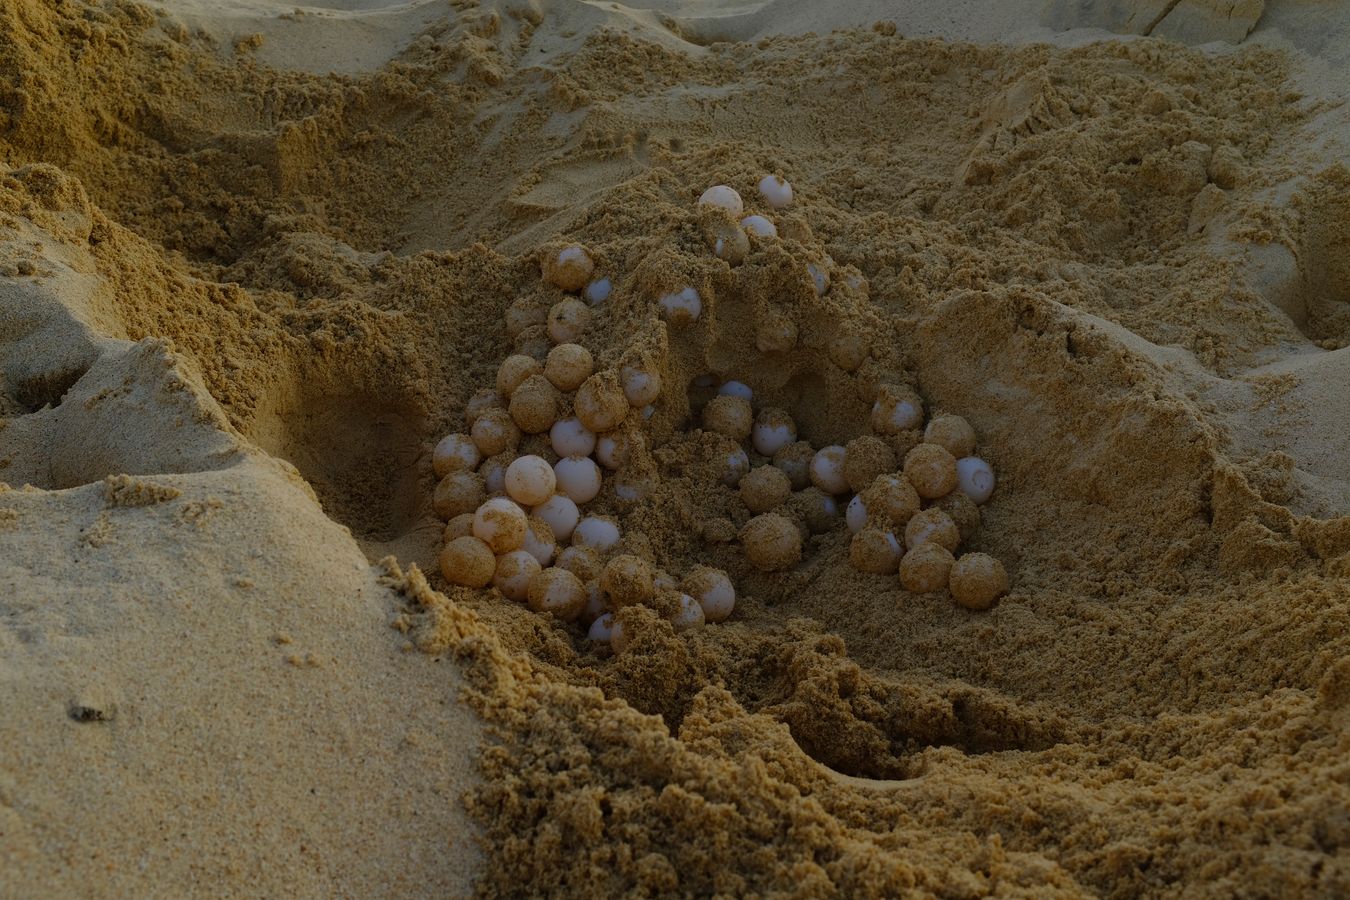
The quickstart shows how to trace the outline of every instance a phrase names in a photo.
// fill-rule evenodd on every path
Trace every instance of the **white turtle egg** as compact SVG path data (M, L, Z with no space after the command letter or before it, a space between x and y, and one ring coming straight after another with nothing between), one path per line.
M517 601L524 601L528 595L529 582L543 569L535 557L524 549L507 552L498 558L493 580L494 586L509 599Z
M476 469L483 456L469 434L454 433L448 435L437 444L432 455L433 470L438 478L442 478L451 471Z
M750 471L750 461L744 450L738 448L727 454L721 482L730 487L736 487L744 475Z
M670 621L676 631L684 631L703 627L706 621L706 617L702 607L696 599L682 592L679 596L679 605L677 611Z
M740 381L732 380L726 382L719 387L717 393L720 395L725 395L739 397L748 401L752 401L753 395L752 389L747 385Z
M590 457L570 456L559 460L554 468L557 491L579 504L583 504L593 499L600 491L602 484L602 475L599 467Z
M683 582L683 589L695 598L703 609L707 621L716 623L723 621L729 617L734 609L736 597L734 586L726 573L718 569L700 566L690 572Z
M644 407L653 403L659 396L661 385L660 377L640 367L634 366L623 366L620 373L621 383L625 395L632 407Z
M579 511L574 501L562 494L556 494L532 509L531 513L548 524L553 531L556 540L565 541L570 539L580 517Z
M587 456L594 451L597 440L596 435L588 429L574 416L556 421L549 432L552 449L561 457L576 456Z
M698 320L702 311L702 303L699 293L695 288L687 286L680 290L662 295L659 301L664 319L674 324L687 324Z
M555 536L547 522L536 516L528 520L522 548L537 560L541 567L546 567L552 562L557 551L557 544Z
M509 454L505 454L501 457L490 457L482 463L478 473L483 477L486 491L490 494L500 494L505 492L505 474L509 464Z
M845 448L838 445L831 445L818 450L812 460L809 471L812 483L826 494L842 494L850 488L844 473Z
M589 629L587 636L588 640L597 642L610 643L614 626L614 614L607 611L594 620Z
M845 517L848 528L853 533L860 532L867 522L868 514L860 494L852 498L846 508Z
M610 278L602 277L590 282L585 288L583 294L586 301L593 306L601 304L608 299L612 291L612 283Z
M509 465L505 474L505 486L507 494L518 503L528 506L539 504L548 499L554 493L556 481L553 469L541 456L527 455L518 458Z
M753 446L756 452L763 456L771 457L780 450L797 440L797 431L794 421L780 410L766 409L760 412L753 425L751 437Z
M779 234L773 222L760 215L749 215L740 220L741 227L760 237L775 237Z
M716 185L704 191L698 201L700 205L708 205L722 208L727 210L734 216L738 216L742 213L744 208L742 199L738 192L726 185Z
M956 462L959 489L977 504L983 504L989 499L995 489L996 479L991 466L985 461L977 457L963 457Z
M789 182L777 175L766 175L759 181L758 188L769 208L780 209L790 205L793 199L793 189Z
M617 543L620 537L620 531L618 525L609 519L596 516L587 516L578 523L572 534L572 544L576 546L589 547L601 553L608 551Z

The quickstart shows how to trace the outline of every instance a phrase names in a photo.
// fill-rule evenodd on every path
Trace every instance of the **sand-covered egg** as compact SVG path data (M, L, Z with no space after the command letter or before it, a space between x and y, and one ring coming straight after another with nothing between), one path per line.
M594 315L589 305L578 299L569 298L558 303L550 308L547 318L547 332L550 338L555 344L576 343L583 337L591 325Z
M530 515L527 520L527 525L521 549L529 553L543 566L548 566L553 562L557 552L557 541L550 525L543 519L534 515Z
M956 560L950 571L949 589L954 600L963 607L974 610L988 610L998 598L1007 592L1009 584L1006 570L996 558L983 553L966 553Z
M855 534L850 542L849 561L856 570L871 574L893 574L897 571L903 552L899 541L893 533L870 527L864 527Z
M656 590L654 580L655 574L651 565L641 558L630 554L618 554L606 563L600 577L600 586L613 609L619 609L625 606L644 603L652 598Z
M814 448L806 441L796 441L780 449L772 455L772 464L788 477L792 490L802 490L810 485L809 469L815 454Z
M438 560L440 570L444 578L450 583L467 587L482 588L491 583L496 569L496 559L490 547L480 539L470 536L462 536L448 543L441 551Z
M568 392L576 390L594 372L594 362L592 354L587 349L576 343L560 343L549 351L543 369L543 374L559 391Z
M970 456L974 451L977 440L975 430L964 417L948 414L934 416L929 422L924 431L924 442L944 447L955 459Z
M524 511L512 500L505 498L494 498L486 501L476 509L472 535L483 541L498 555L516 550L522 546L527 525L527 517Z
M535 557L523 549L508 551L498 557L492 583L506 598L519 602L527 600L530 581L543 569Z
M900 561L898 572L901 585L908 591L915 593L926 593L941 590L947 586L950 572L954 562L954 557L948 549L938 544L929 542L922 544L908 551Z
M773 222L761 215L749 215L740 220L740 226L749 233L759 237L777 237L778 231Z
M676 632L688 631L703 627L706 621L706 616L702 607L695 598L687 594L678 592L672 592L675 597L675 611L668 619Z
M521 438L521 431L507 410L502 408L491 408L484 411L472 424L470 432L472 440L484 458L489 458L505 451L515 449Z
M955 551L960 541L959 530L948 514L939 508L931 507L918 511L906 524L904 534L906 547L913 549L927 542L936 543L951 552Z
M750 436L754 420L754 415L749 401L737 396L718 394L704 408L702 416L703 427L707 430L726 436L737 442L743 441Z
M512 354L505 359L498 368L496 379L497 390L500 395L509 399L516 389L528 378L534 375L542 374L543 368L539 361L530 356L522 354Z
M550 614L563 621L569 622L578 618L584 609L587 596L586 588L578 577L565 569L552 567L543 569L532 577L527 588L527 601L530 609L537 613Z
M516 425L524 434L539 434L548 431L557 420L562 397L557 390L543 375L528 376L512 393L508 407L509 414Z
M768 512L784 504L792 492L791 484L787 476L775 466L759 466L742 477L738 486L739 495L749 511L756 514Z
M923 410L921 398L911 389L900 385L885 384L881 386L872 410L871 423L873 431L879 434L897 434L904 431L920 427L923 423Z
M888 443L873 435L864 435L850 440L846 446L843 468L844 477L850 489L856 492L863 491L882 475L894 472L897 466L896 455Z
M620 368L620 379L622 390L630 405L634 407L644 407L655 402L660 394L661 382L659 374L643 366L629 364Z
M687 573L681 584L682 590L697 600L702 607L707 621L716 623L726 620L733 612L736 600L736 592L733 584L727 574L720 569L707 566L696 566Z
M534 506L542 503L553 495L556 485L556 480L553 468L546 460L539 456L527 455L515 459L507 469L505 479L506 491L510 498L520 504L527 506Z
M452 471L476 469L482 458L481 452L474 443L470 435L461 433L452 433L443 438L433 450L432 459L433 471L439 479Z
M903 470L907 479L922 498L931 500L942 497L957 487L958 481L957 460L943 447L937 444L921 443L910 450L905 457Z
M616 373L608 370L591 375L578 389L574 402L575 415L585 427L597 434L608 432L619 426L627 415L631 407L623 391Z
M450 472L438 482L433 492L433 509L440 518L448 520L461 514L475 511L483 501L486 491L483 477L476 473L463 470Z
M580 291L590 280L595 268L594 261L586 249L578 245L571 245L544 257L542 268L542 273L545 280L564 291Z
M802 536L791 520L779 514L767 513L751 518L740 531L739 537L747 559L758 569L768 572L779 571L790 568L800 560L802 551Z
M702 299L698 291L693 286L688 286L664 294L658 299L663 317L667 322L677 325L690 324L698 320L702 313Z

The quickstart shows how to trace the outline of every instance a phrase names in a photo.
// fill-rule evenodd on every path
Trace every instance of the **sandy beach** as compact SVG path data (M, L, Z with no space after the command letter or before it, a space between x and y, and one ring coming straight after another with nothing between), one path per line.
M726 1L338 0L302 7L277 0L6 0L0 12L0 897L770 896L1331 897L1350 894L1350 174L1350 10L1313 0ZM712 577L734 588L734 610L714 599ZM967 573L996 566L987 596ZM482 510L504 502L526 530Z

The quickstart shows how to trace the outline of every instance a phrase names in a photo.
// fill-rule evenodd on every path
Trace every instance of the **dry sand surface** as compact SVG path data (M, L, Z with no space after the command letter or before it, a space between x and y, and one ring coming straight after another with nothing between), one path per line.
M1340 4L1287 0L1031 0L892 3L339 0L305 8L272 0L4 0L0 29L0 896L800 895L805 896L1344 896L1350 893L1350 174L1345 166L1350 16ZM431 452L510 353L546 354L546 313L567 295L541 278L540 262L574 241L615 284L580 339L602 371L639 359L662 379L650 417L628 416L642 444L588 507L622 523L621 550L678 577L700 564L728 571L740 594L729 621L676 632L660 603L623 609L623 654L490 589L455 587L442 578ZM807 535L801 562L771 574L752 567L736 534L753 513L722 477L729 440L702 429L706 375L745 382L817 448L867 435L872 401L884 384L917 390L929 412L965 416L1000 480L988 504L957 508L965 544L1003 562L1012 590L985 613L853 568L843 518L811 526L809 491L781 508ZM703 189L726 183L779 227L732 266L710 252ZM663 322L657 298L688 284L701 292L702 316L687 324ZM793 183L792 206L767 210L755 186L769 172ZM909 430L885 438L898 459L921 439Z

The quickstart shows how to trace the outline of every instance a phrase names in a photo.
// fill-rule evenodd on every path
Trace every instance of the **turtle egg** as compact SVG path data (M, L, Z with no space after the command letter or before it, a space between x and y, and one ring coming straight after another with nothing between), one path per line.
M612 430L622 422L631 407L624 395L617 376L610 370L591 375L578 389L574 402L574 410L577 417L588 429L597 434Z
M753 392L751 388L742 382L734 380L730 380L722 384L716 392L720 395L727 395L741 398L750 403L753 399Z
M702 303L699 293L695 288L688 286L678 291L668 293L661 296L659 301L664 319L673 324L687 324L698 320L702 311Z
M875 528L864 528L854 535L850 545L850 564L857 570L871 574L891 574L897 572L903 553L901 546L894 534Z
M645 603L655 594L654 571L646 561L630 554L619 554L607 562L600 576L600 587L610 604L611 608L618 609L626 606Z
M926 499L937 499L951 492L958 484L957 462L950 452L940 445L921 442L906 454L903 467L904 474L920 496Z
M724 465L723 474L721 479L723 483L729 487L736 487L742 479L750 470L750 462L746 452L738 447L728 452Z
M802 490L810 485L809 474L809 467L815 451L807 441L797 441L777 451L772 458L772 464L787 475L793 490Z
M448 435L437 444L432 455L432 462L434 473L438 478L443 477L451 471L475 469L481 460L481 453L468 434L456 433Z
M563 621L572 621L579 617L585 607L587 592L582 582L571 572L556 567L544 569L532 577L527 588L527 598L529 606L534 612L551 614Z
M838 445L832 445L821 449L814 455L810 468L810 477L813 484L827 494L840 494L848 491L849 485L844 473L846 454L845 448Z
M956 461L958 487L977 504L984 504L994 492L996 482L993 470L987 462L977 457L964 457Z
M974 430L967 420L960 416L946 414L935 416L928 424L924 433L924 442L942 446L957 458L970 456L975 449L977 438Z
M504 554L498 558L492 584L507 598L516 601L523 601L527 599L530 582L541 570L540 564L531 554L524 550L514 550Z
M612 291L612 283L610 278L602 277L591 282L584 288L583 297L593 306L601 304L608 299Z
M956 550L960 539L959 530L949 515L944 511L935 507L930 507L915 514L906 525L904 533L906 546L912 550L926 543L936 543L950 552Z
M562 550L557 557L557 566L572 572L584 582L591 583L597 581L603 568L599 553L594 549L577 545L573 545Z
M925 593L940 590L947 585L950 572L953 566L954 560L952 553L941 545L933 543L925 543L908 551L901 560L898 570L900 582L905 589L913 593Z
M702 425L705 430L720 434L739 442L750 436L753 423L753 413L749 401L737 396L719 394L705 406L702 415Z
M474 514L473 535L483 541L497 554L505 553L516 550L522 546L527 525L527 518L523 510L514 502L505 498L492 498L483 503Z
M588 429L575 416L556 421L550 430L550 444L559 457L578 456L587 456L594 451L597 441L596 435Z
M847 505L845 513L845 519L850 532L855 534L859 532L867 525L868 513L861 494L854 496Z
M531 455L519 457L508 466L505 476L505 486L507 494L518 503L528 506L540 504L552 496L557 485L553 468L542 457Z
M910 388L894 385L883 385L880 389L871 414L871 423L874 431L881 434L893 434L919 427L923 418L922 403L918 396Z
M590 309L584 302L574 299L566 299L550 308L547 319L547 329L549 336L556 344L575 343L580 340L590 326L593 316Z
M532 509L532 515L547 523L558 541L565 541L570 539L580 517L576 504L570 498L560 494L556 494Z
M504 452L487 459L480 465L479 473L482 477L484 487L489 494L500 494L505 492L505 473L510 464L514 459L514 454L510 452Z
M592 354L580 345L572 343L561 343L550 350L546 359L543 371L544 376L560 391L574 391L593 373L594 365Z
M697 566L687 574L682 584L683 590L697 600L703 609L707 621L716 623L723 621L729 617L734 609L736 596L734 586L726 573L719 569L703 566Z
M508 408L510 416L520 430L528 435L540 434L549 430L556 420L562 400L560 393L543 375L532 375L520 384L511 396Z
M960 557L951 568L949 575L949 589L954 600L963 607L974 610L987 610L995 600L1008 591L1008 576L1002 564L995 558L983 553L968 553Z
M533 375L541 374L543 369L540 363L532 357L524 354L514 354L509 356L500 364L496 378L497 391L501 396L509 398L520 385L528 378Z
M788 504L788 508L805 526L813 535L830 531L835 526L838 515L838 506L834 498L815 487L811 486L794 494Z
M456 515L447 522L443 532L443 541L447 544L460 537L472 535L473 516L472 511Z
M578 523L572 534L572 541L574 546L588 547L601 552L609 551L618 541L620 536L619 526L611 520L597 516L587 516Z
M478 417L488 410L495 408L504 408L503 400L494 388L483 388L473 394L465 405L465 420L467 425L471 427Z
M654 402L659 396L661 384L660 377L640 367L628 365L621 368L620 375L621 383L624 394L631 406L638 407L644 407Z
M482 503L485 491L484 477L476 473L463 470L450 472L438 482L433 492L433 509L439 517L447 520L464 513L474 511Z
M602 476L599 466L587 456L570 456L559 460L553 470L556 476L556 487L558 491L578 504L583 504L593 499L600 491L602 484Z
M584 582L587 597L581 616L583 622L592 623L609 609L597 579L593 579Z
M786 502L792 492L789 478L779 469L772 466L761 466L752 470L741 479L738 486L740 497L750 512L756 514L769 512Z
M774 209L781 209L791 204L793 199L793 189L789 182L777 175L766 175L759 181L758 188L768 206Z
M442 574L449 583L476 588L484 587L491 582L495 571L496 561L492 551L485 542L471 536L463 536L451 541L442 551L439 557L439 565Z
M557 544L551 526L544 520L536 516L532 516L528 520L522 548L529 553L543 566L548 566L553 560L557 551Z
M641 436L631 432L621 432L603 434L597 437L595 455L598 461L608 469L616 470L622 467L639 448L641 443Z
M483 412L473 423L470 433L474 443L484 457L491 457L515 447L521 439L521 431L506 409L490 408Z
M775 237L779 234L773 222L760 215L749 215L739 221L742 228L760 237Z
M705 190L698 200L700 205L709 205L725 209L735 216L739 216L744 210L742 199L737 191L726 185L716 185Z
M677 604L677 610L669 619L676 632L696 629L705 626L706 616L700 604L688 594L679 593Z
M565 291L577 291L587 284L595 268L594 263L588 252L581 246L573 245L563 249L556 254L545 259L543 269L544 276L547 281Z
M742 529L739 536L747 558L756 568L767 572L778 571L790 568L800 560L802 549L802 536L797 527L789 518L773 513L766 513L750 519Z
M772 457L780 450L796 441L797 431L794 421L783 411L775 408L766 408L761 410L754 422L751 433L753 446L756 452L763 456Z
M587 636L587 640L607 643L611 641L614 624L614 614L607 611L594 620L589 629Z

